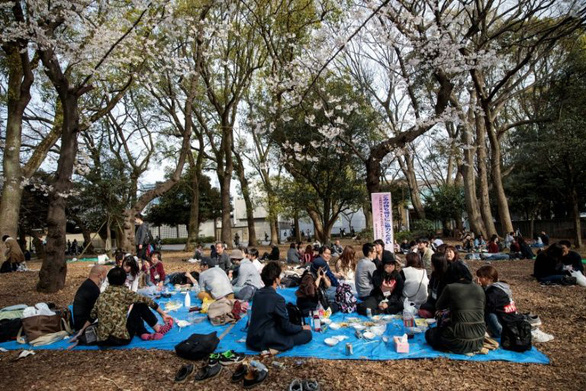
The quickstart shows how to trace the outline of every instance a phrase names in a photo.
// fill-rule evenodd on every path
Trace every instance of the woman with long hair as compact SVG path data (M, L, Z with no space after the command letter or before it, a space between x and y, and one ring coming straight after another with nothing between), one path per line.
M402 298L407 299L415 304L416 308L418 308L427 301L429 279L422 260L418 253L408 253L406 256L406 267L402 269L401 273L403 274L404 280L403 294Z
M354 281L355 277L356 262L355 257L356 252L351 245L347 245L344 249L342 253L336 262L335 266L337 278L349 281Z
M312 245L310 244L308 244L305 249L304 253L303 254L303 265L307 265L311 263L315 257L314 254L314 249Z

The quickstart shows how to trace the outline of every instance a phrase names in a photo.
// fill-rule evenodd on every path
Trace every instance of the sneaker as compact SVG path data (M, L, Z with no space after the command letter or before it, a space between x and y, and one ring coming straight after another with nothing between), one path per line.
M213 353L209 355L208 361L208 365L214 365L218 363L220 359L220 354L218 353Z
M172 329L173 325L173 320L169 320L169 321L159 328L158 334L159 333L163 335L170 331Z
M532 341L541 343L548 342L554 339L554 335L548 334L538 329L536 329L531 331L532 337Z
M231 350L228 350L228 351L221 353L219 359L220 364L225 365L231 365L237 363L239 363L243 361L246 355L242 353L238 353Z
M182 383L186 381L189 376L193 373L195 368L193 364L189 363L190 364L185 364L180 368L176 374L174 381L177 383Z
M536 329L538 327L542 325L542 323L538 315L534 315L530 313L526 314L524 314L525 320L531 325L532 329Z
M315 380L304 380L303 383L303 391L319 391L320 389L320 387L317 381Z
M231 380L233 383L237 383L241 381L244 377L248 371L248 365L244 363L240 363L232 375Z

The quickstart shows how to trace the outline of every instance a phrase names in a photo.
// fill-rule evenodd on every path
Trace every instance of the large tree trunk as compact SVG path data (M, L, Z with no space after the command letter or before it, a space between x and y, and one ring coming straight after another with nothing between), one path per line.
M66 236L66 197L72 189L71 177L78 148L79 119L78 106L78 93L70 91L65 81L63 85L57 86L62 103L64 115L60 154L53 188L49 196L49 208L47 220L48 229L46 251L46 256L39 273L39 282L36 287L38 291L48 293L55 293L64 287L67 271L67 266L65 258ZM44 58L45 67L47 65Z
M246 177L243 163L242 159L240 155L234 152L235 167L241 187L242 194L245 202L248 232L249 239L248 246L257 246L257 242L255 226L254 221L254 207L251 199L250 190L248 185L248 181Z
M503 237L508 233L514 231L508 205L508 201L504 189L502 178L502 161L500 141L496 134L492 123L488 123L492 120L487 112L485 115L485 120L488 131L489 139L491 147L491 170L493 187L496 194L499 217L501 224L501 233Z
M467 213L471 232L481 233L486 237L486 231L480 212L478 199L476 193L476 183L474 165L474 158L475 152L472 139L472 130L468 127L461 130L463 145L464 143L463 162L460 168L462 175Z
M424 207L421 201L420 192L417 180L415 173L414 163L414 159L410 152L407 149L404 154L404 160L399 155L398 159L401 169L407 180L409 188L411 201L415 211L420 219L426 219Z
M199 183L201 171L196 164L192 154L189 154L189 161L192 171L192 176L190 185L192 193L192 198L190 208L190 214L188 228L188 237L184 251L194 252L198 240L200 223L199 225L199 202L200 196L199 187Z
M326 243L327 237L321 219L319 215L316 211L309 209L307 211L309 216L311 219L314 225L315 235L316 240L320 241L322 243ZM310 240L308 237L308 241Z
M486 130L482 118L477 114L475 117L477 138L476 138L478 177L478 189L480 201L481 213L484 223L487 232L485 238L489 237L494 234L496 234L496 230L490 205L489 188L488 181L487 164L486 141Z
M27 52L21 53L21 47L4 45L4 49L6 56L6 64L8 68L7 115L4 152L3 157L3 176L4 180L0 202L0 232L16 238L18 226L20 208L23 190L21 186L22 176L20 161L20 155L23 115L26 107L31 99L30 88L34 79ZM0 263L4 261L4 242L0 241Z

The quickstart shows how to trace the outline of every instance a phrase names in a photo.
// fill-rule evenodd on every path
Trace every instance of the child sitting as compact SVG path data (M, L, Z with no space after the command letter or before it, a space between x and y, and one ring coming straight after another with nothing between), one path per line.
M150 263L145 261L143 265L143 270L149 277L147 283L150 285L155 285L162 288L165 282L166 275L164 269L161 259L161 255L159 251L156 251L151 254L151 259Z
M511 288L507 283L499 281L497 269L490 265L486 265L479 268L476 272L479 284L485 289L486 300L485 315L485 321L487 326L487 330L492 337L496 338L500 338L502 330L502 324L507 318L517 314L517 309L513 300Z

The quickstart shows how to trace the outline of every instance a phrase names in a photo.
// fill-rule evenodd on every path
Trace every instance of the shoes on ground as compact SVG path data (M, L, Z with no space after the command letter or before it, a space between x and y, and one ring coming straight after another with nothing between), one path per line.
M245 357L245 354L232 351L233 350L228 350L228 351L221 353L219 359L220 364L225 365L231 365L237 363L239 363L243 361Z
M195 375L194 380L197 381L202 381L213 378L220 374L222 370L222 366L217 362L214 364L207 364L200 368L196 374Z
M554 336L550 334L544 332L538 329L535 329L531 331L532 337L532 341L541 343L548 342L554 339Z
M531 325L532 329L534 329L542 325L542 323L538 315L533 315L535 314L527 313L529 314L524 314L525 320Z
M232 375L231 380L234 384L235 383L242 381L248 371L248 365L244 363L240 363L236 368Z
M176 374L174 381L177 383L181 383L185 382L190 375L194 373L195 368L193 364L189 363L190 364L185 364L181 366L181 367Z
M243 386L246 390L254 387L263 382L267 378L268 374L268 371L265 366L264 369L255 367L250 365L247 372L244 377Z

